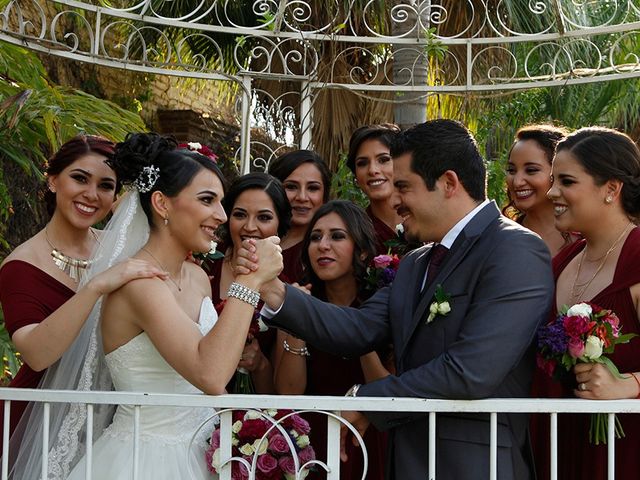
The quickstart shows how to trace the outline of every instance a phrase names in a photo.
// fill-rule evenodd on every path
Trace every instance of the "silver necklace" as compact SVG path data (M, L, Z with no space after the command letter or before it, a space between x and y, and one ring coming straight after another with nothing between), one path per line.
M174 280L169 272L162 264L149 250L144 247L140 249L144 251L149 255L150 255L160 268L167 272L168 276L168 278L176 287L180 293L182 290L180 284Z

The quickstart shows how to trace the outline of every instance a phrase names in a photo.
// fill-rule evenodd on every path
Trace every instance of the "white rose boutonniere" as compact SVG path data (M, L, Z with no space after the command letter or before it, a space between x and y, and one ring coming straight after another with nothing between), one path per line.
M451 311L450 300L450 295L443 291L442 285L438 284L435 291L434 296L434 301L430 304L429 309L429 314L426 321L427 324L431 323L437 315L445 316Z

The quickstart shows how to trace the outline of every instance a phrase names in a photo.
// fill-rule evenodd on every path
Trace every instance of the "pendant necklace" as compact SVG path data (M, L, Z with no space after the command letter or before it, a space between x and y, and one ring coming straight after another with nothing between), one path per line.
M144 251L149 255L149 257L150 255L160 268L167 272L168 276L168 279L175 285L179 292L183 291L182 290L180 284L173 280L172 276L169 272L155 256L148 250L144 247L140 249Z
M52 249L50 253L54 263L57 267L69 276L70 278L76 282L80 282L87 269L91 264L91 261L84 259L80 259L72 257L66 255L52 244L48 235L48 224L44 230L46 241ZM96 233L91 228L90 231L93 235L96 241L98 241Z

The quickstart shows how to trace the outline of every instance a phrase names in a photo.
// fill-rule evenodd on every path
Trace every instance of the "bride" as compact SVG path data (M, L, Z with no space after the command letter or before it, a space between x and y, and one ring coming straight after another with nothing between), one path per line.
M208 251L216 228L227 220L221 202L224 195L224 179L218 167L208 158L196 152L176 148L174 140L153 134L130 134L124 142L118 145L111 164L123 183L133 187L123 198L95 255L94 274L129 255L154 263L168 274L166 279L136 279L103 299L101 312L97 306L79 338L45 382L44 388L90 390L109 390L146 392L222 394L239 361L262 284L275 278L282 269L281 250L277 236L256 242L262 262L256 271L236 278L229 288L227 304L219 319L212 305L209 279L199 266L185 260L190 252ZM199 426L212 412L207 409L144 406L140 408L138 471L144 478L200 479L211 478L204 463L204 440L191 441ZM95 407L93 427L95 441L92 458L92 478L116 480L131 478L133 467L134 407L122 405L115 410ZM53 404L51 408L48 478L77 480L85 476L86 406ZM42 406L33 406L11 478L31 479L40 477Z

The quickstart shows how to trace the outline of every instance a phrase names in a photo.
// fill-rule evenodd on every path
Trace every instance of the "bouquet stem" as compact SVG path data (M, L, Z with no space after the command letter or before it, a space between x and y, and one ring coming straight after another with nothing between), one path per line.
M602 413L592 413L590 418L589 439L590 443L597 445L603 444L607 445L608 429L608 414ZM615 437L619 439L625 437L624 431L617 415L615 417Z
M239 394L251 394L255 393L255 389L251 378L251 374L247 370L243 368L238 368L236 371L234 379L235 379L232 393Z

